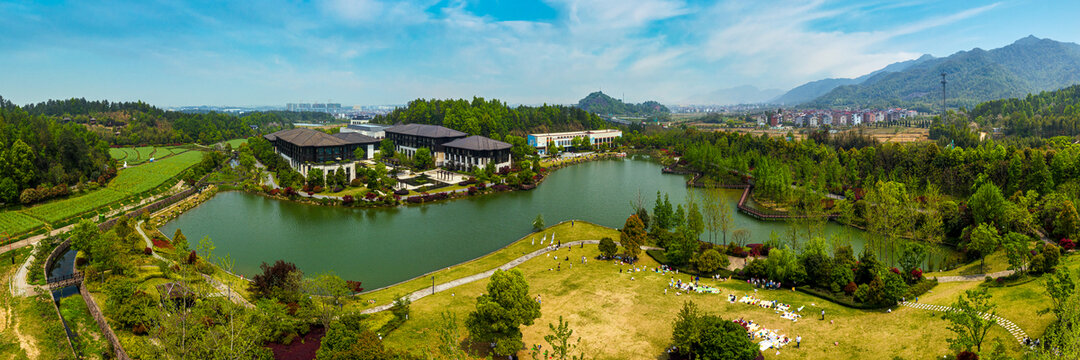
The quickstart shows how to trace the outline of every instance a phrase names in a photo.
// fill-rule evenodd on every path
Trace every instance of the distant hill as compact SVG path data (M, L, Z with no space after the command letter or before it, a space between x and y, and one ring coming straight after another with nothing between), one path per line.
M681 102L685 104L704 105L725 105L765 103L774 98L783 94L785 91L778 89L760 89L750 84L741 86L723 89L719 89L706 94L697 95L686 99Z
M1080 45L1029 36L1004 47L987 51L977 48L967 51L962 51L944 58L931 59L909 67L903 71L873 75L860 84L846 85L838 87L805 105L811 107L906 107L924 111L937 111L940 107L941 85L940 73L947 74L948 107L971 107L983 101L1024 96L1031 93L1062 88L1080 82Z
M1006 135L1027 136L1035 136L1047 138L1057 136L1073 136L1080 135L1080 85L1076 85L1057 90L1044 92L1020 98L1014 98L991 101L979 104L968 112L970 122L974 121L983 126L1002 128Z
M638 116L648 117L666 114L670 114L670 110L665 106L655 101L648 101L638 104L627 104L620 100L611 97L599 91L590 94L578 102L577 107L591 113L595 113L605 115Z
M878 74L896 72L902 71L912 66L935 58L932 55L926 54L920 57L920 58L891 64L883 68L865 75L855 78L830 78L809 82L792 89L780 96L768 101L770 103L789 105L796 105L811 101L829 92L838 87L846 85L860 84Z

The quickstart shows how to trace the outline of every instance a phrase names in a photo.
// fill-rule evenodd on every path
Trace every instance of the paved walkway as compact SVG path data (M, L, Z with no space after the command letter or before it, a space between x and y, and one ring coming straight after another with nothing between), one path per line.
M996 320L996 324L1004 328L1022 345L1027 336L1027 334L1018 326L1014 323L1006 319L996 315L980 314L983 319L988 319L991 317ZM941 312L960 311L957 309L945 306L921 303L904 302L900 305L918 309Z
M217 291L220 296L226 296L233 302L247 308L254 308L254 306L232 289L208 275L202 274L203 278ZM174 262L161 256L155 251L153 251L153 246L152 242L142 229L142 225L144 221L140 220L136 225L136 229L145 242L146 246L152 249L152 254L154 258L170 263Z
M37 286L31 285L27 282L29 267L34 260L34 254L32 250L31 253L20 266L9 284L9 289L12 295L17 296L33 296L39 294L39 289Z
M428 288L416 291L408 295L409 299L414 302L418 299L462 285L490 277L497 270L508 270L517 266L526 261L549 252L557 251L557 248L549 247L543 248L529 253L491 270L436 285L434 289ZM391 303L363 310L361 313L366 314L374 313L388 310L394 305ZM583 240L563 243L562 247L586 244L599 244L600 240ZM641 246L641 250L660 250L660 248L645 246Z
M1005 270L1002 271L986 274L963 275L955 276L948 276L934 277L939 282L961 282L980 281L984 281L986 277L996 278L1009 276L1013 274L1015 270Z

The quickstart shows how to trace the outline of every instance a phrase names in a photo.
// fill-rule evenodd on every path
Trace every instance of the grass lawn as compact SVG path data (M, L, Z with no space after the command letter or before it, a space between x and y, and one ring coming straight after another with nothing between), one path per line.
M346 307L355 309L381 305L393 302L395 295L404 295L431 286L432 275L438 284L496 268L518 257L546 246L539 244L540 240L546 236L550 239L554 233L556 240L566 242L580 240L598 240L604 237L611 237L618 240L618 232L612 229L581 221L577 221L573 227L567 222L546 229L542 232L533 233L524 237L500 250L476 259L412 279L380 290L367 292L354 297L355 301L347 302ZM537 240L535 246L530 240L534 238ZM375 300L375 304L370 304L367 300Z
M706 294L675 295L673 291L663 293L671 276L644 271L631 274L624 271L629 267L594 259L598 254L597 246L560 250L550 256L535 258L519 266L530 283L530 295L542 295L542 317L532 325L522 328L526 345L545 344L542 337L549 333L547 324L555 323L560 315L569 321L577 336L581 336L581 348L590 359L662 359L670 340L672 322L684 301L693 300L707 313L720 315L727 319L749 319L790 337L803 336L803 348L795 349L793 344L780 350L765 351L766 358L817 359L852 359L901 357L907 359L925 359L950 353L946 339L952 335L939 313L909 308L894 308L892 313L850 309L801 293L788 290L761 290L757 297L792 304L794 309L803 306L804 319L794 322L783 319L773 311L739 303L731 304L725 301L727 294L743 295L754 292L745 282L702 280L704 284L720 287L722 295ZM410 320L386 338L388 346L418 352L436 345L440 313L447 310L456 313L462 334L466 334L463 321L475 306L475 298L484 292L488 281L480 280L413 302ZM990 290L1004 315L1028 331L1044 329L1050 318L1035 316L1043 296L1037 282L1024 285ZM438 282L490 269L539 246L530 246L530 236L494 254L436 273ZM922 298L922 302L951 304L962 290L978 286L978 282L941 284ZM562 240L594 239L603 234L617 238L615 231L579 221L575 228L590 229L587 234L578 234L566 224L554 227ZM381 305L391 300L386 294L402 293L430 286L430 276L377 292L361 295L362 299L376 298ZM1001 338L1013 356L1019 354L1020 347L1002 327L990 330L986 344L992 344L994 338ZM646 257L636 265L652 268L658 264ZM822 308L833 323L816 320ZM588 264L580 264L581 255L589 259ZM685 282L690 276L676 275ZM550 270L561 263L561 271ZM526 358L530 355L523 351L519 355Z
M247 143L248 139L246 138L237 138L239 139L234 139L223 142L226 144L229 144L234 149L238 148L241 144L243 144Z
M61 321L47 295L26 298L22 297L15 297L6 289L0 292L0 359L73 359L74 357L68 345ZM3 254L0 258L0 279L4 285L8 283L18 267L30 253L30 248L26 247ZM15 259L14 265L9 261L12 255Z
M102 359L101 354L109 349L108 343L102 335L88 309L81 295L77 294L60 299L60 310L64 319L67 324L77 336L77 347L85 359Z
M346 195L350 195L357 199L362 199L365 194L370 191L365 187L347 187L341 191L337 192L326 190L318 194L323 195L339 197L342 197Z
M924 275L933 277L946 276L971 275L992 273L1007 270L1010 266L1004 250L999 250L986 257L985 262L985 266L981 265L981 261L976 261L962 265L954 269L946 271L928 273Z

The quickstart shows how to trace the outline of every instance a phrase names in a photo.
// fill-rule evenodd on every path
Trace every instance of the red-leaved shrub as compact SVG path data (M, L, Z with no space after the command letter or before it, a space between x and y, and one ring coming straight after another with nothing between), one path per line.
M847 284L843 289L844 293L850 296L851 295L856 291L858 287L856 283L852 281Z
M1063 249L1067 251L1070 250L1074 249L1076 246L1075 242L1071 239L1065 238L1060 241L1059 244L1062 248Z

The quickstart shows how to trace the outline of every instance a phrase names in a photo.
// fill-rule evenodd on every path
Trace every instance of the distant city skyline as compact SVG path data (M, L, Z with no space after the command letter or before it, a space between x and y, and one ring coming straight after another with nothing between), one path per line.
M1080 42L1080 24L1071 19L1080 11L1080 1L798 1L778 3L750 1L643 0L639 1L519 0L435 1L327 0L297 3L285 1L198 1L179 3L160 1L23 2L0 0L0 38L0 96L19 104L75 97L121 101L141 100L157 106L282 106L288 103L339 103L343 106L404 104L416 98L497 98L513 104L572 103L597 89L632 103L653 99L670 105L721 89L750 85L763 89L789 89L805 82L830 77L853 77L927 53L938 57L973 48L996 49L1028 35L1068 42Z

